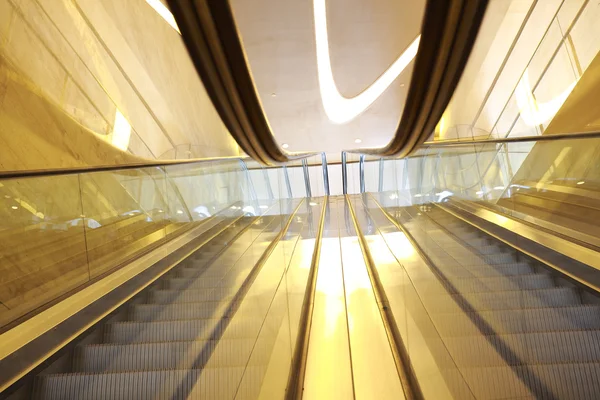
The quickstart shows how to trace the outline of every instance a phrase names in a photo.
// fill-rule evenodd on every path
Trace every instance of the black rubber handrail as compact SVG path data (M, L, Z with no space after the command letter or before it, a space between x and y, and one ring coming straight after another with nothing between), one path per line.
M416 58L404 109L394 137L384 148L358 149L349 152L387 157L406 157L415 151L434 131L456 88L472 50L489 0L427 0L421 32L420 46Z
M168 0L169 6L174 15L191 58L213 104L230 133L245 153L260 163L267 165L283 164L294 159L304 158L317 153L289 153L280 148L275 139L265 115L253 81L234 19L229 0Z

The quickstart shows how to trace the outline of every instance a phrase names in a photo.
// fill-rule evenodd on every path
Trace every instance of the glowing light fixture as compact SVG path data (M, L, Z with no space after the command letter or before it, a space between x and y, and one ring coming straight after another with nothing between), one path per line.
M419 48L420 34L381 76L361 93L351 98L342 97L335 83L332 70L331 63L327 27L326 0L313 0L318 75L321 95L324 108L328 117L332 122L340 124L348 122L366 110L392 83L415 57Z
M183 211L181 210L177 210L177 214L183 214Z
M13 210L17 210L19 208L17 206L13 206L11 207Z
M159 15L164 20L175 30L180 34L181 34L177 24L173 15L167 7L159 0L145 0Z
M584 181L580 181L575 184L579 185L582 185L586 182Z
M362 140L357 138L354 142L358 144L359 144L363 141Z
M282 148L286 149L290 146L286 143L283 143L282 146Z
M312 206L317 206L318 204L314 202L310 202L309 205Z

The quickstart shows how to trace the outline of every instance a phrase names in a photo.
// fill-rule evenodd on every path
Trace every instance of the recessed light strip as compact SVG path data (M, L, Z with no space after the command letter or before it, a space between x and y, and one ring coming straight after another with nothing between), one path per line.
M419 35L388 69L374 82L362 92L355 97L347 98L341 95L335 83L331 65L327 26L326 0L313 0L314 12L315 34L318 74L320 91L324 108L328 117L332 122L340 124L348 122L366 110L392 83L415 57L417 53L421 36Z

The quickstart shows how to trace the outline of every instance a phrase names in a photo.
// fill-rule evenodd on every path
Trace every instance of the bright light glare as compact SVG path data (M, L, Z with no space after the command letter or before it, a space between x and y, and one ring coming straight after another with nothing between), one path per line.
M131 126L127 120L121 112L117 109L116 111L114 124L113 127L113 131L111 135L111 143L116 147L124 151L127 151L129 144L131 133Z
M286 149L290 146L286 143L283 143L282 146L282 148Z
M503 190L506 188L503 186L498 186L494 187L494 190Z
M326 6L326 0L313 0L318 75L321 95L324 108L329 119L334 123L342 124L350 121L363 112L384 92L416 56L420 40L420 34L399 57L380 77L361 93L352 98L343 97L336 86L332 70L328 38Z
M362 140L360 139L355 139L355 141L354 142L358 144L362 142Z
M483 195L484 192L482 191L477 191L476 194L479 195Z
M183 211L181 210L177 210L177 214L183 214Z
M526 69L521 80L518 84L515 92L516 100L523 121L530 126L537 126L543 124L553 118L571 93L577 83L577 80L571 83L562 93L545 103L539 103L532 92L529 80L528 69Z
M392 252L396 259L400 261L409 259L413 258L417 254L412 244L403 232L393 232L391 233L385 233L384 235L385 241L389 244L389 248ZM382 254L385 250L382 246Z
M260 205L259 208L262 209L268 209L268 206L266 205Z
M160 16L164 20L174 29L180 34L181 34L177 24L173 15L167 7L159 0L145 0Z
M579 185L582 185L586 182L584 181L580 181L575 184Z
M398 198L398 195L394 193L390 195L389 198L389 199L394 200Z
M318 204L314 202L310 202L309 205L312 206L317 206Z
M422 194L417 194L413 196L416 198L422 197Z
M19 208L17 206L13 206L11 207L13 210L17 210Z

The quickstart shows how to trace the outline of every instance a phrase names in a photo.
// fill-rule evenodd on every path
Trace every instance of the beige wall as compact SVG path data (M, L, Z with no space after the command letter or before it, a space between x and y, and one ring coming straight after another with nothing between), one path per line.
M3 142L0 161L2 169L32 169L117 163L130 159L127 155L102 145L101 141L117 143L120 136L122 148L137 156L145 158L174 157L176 148L187 148L192 153L178 152L178 158L239 155L238 148L225 129L206 94L178 33L163 21L145 1L87 0L0 0L0 120L0 138Z
M492 1L473 53L449 108L446 112L443 126L438 126L436 137L446 139L491 135L498 137L542 134L558 110L600 49L600 3L581 0L547 0L535 2L531 0Z

